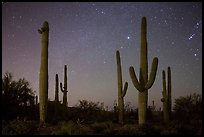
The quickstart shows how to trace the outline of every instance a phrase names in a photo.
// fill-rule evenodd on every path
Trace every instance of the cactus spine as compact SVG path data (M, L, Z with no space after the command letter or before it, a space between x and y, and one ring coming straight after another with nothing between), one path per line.
M163 103L163 114L164 122L167 123L170 121L171 113L171 70L169 66L168 68L168 77L167 75L168 79L168 86L167 84L168 93L166 90L166 80L165 73L164 69L162 72L163 88L163 93L162 91L163 98L161 100Z
M55 85L56 83L55 88L55 101L58 102L59 102L59 98L58 93L59 95L59 89L58 91L59 88L58 83L59 85L58 78L58 74L56 74L55 79L56 82Z
M138 101L138 113L139 125L145 124L146 120L147 110L148 92L148 88L149 90L152 86L155 80L157 70L158 62L158 58L156 57L153 59L151 71L149 80L148 77L148 65L147 52L147 48L146 29L146 18L144 17L142 18L141 29L141 43L140 62L140 69L139 82L135 74L134 68L132 66L129 68L129 72L133 83L135 87L139 92Z
M42 44L41 51L41 57L40 72L39 87L39 91L40 109L40 123L45 123L47 115L47 110L48 92L48 47L49 29L49 25L47 21L46 20L43 24L43 26L37 31L42 35L41 44Z
M124 106L124 96L126 95L127 87L128 89L128 84L129 83L125 82L124 89L123 88L122 77L121 62L120 57L120 53L117 49L116 54L117 66L117 70L118 76L117 74L118 78L118 106L119 122L121 124L123 124L123 120Z
M67 86L67 67L65 64L64 69L64 87L62 87L62 83L60 83L60 88L63 93L63 105L66 106L67 106L67 91L68 93Z

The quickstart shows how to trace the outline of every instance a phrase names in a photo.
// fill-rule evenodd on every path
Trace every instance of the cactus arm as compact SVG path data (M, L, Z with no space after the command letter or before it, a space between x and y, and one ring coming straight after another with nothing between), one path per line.
M124 88L122 92L122 96L123 98L126 94L128 86L128 82L125 82Z
M158 59L156 56L153 60L152 65L150 76L150 77L146 85L145 84L145 89L147 89L151 88L155 80L157 70L158 64Z
M166 100L166 83L165 72L166 71L162 70L162 77L163 89L162 94L163 98L160 100L163 102L167 101Z
M133 83L136 89L141 92L143 91L140 83L139 83L137 78L133 67L132 66L129 68L129 72Z
M60 88L63 93L64 91L62 85L62 83L60 83Z

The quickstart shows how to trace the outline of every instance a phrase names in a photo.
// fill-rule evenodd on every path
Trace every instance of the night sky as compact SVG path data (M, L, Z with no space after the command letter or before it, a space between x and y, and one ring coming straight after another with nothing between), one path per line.
M161 97L162 99L162 68L167 72L167 67L170 66L172 73L172 99L188 95L192 93L202 94L202 3L195 2L176 3L172 2L168 3L139 2L131 3L122 2L106 3L63 3L59 2L51 3L23 3L21 2L13 3L2 2L2 78L6 71L11 72L16 80L23 77L30 82L37 95L39 91L39 77L41 49L41 36L37 31L46 19L49 23L50 30L48 67L49 73L49 96L50 100L54 100L55 81L55 74L59 74L59 82L64 83L64 65L68 65L68 106L74 106L78 101L83 99L96 102L104 102L105 105L112 107L114 102L117 98L118 91L117 86L116 50L120 51L122 67L123 83L127 81L129 85L125 99L125 103L130 102L132 106L137 107L138 101L138 92L134 86L129 75L129 66L134 66L137 76L139 75L140 59L140 42L141 18L146 15L147 21L148 62L148 69L150 73L153 57L158 57L159 61L156 79L152 87L149 91L148 103L151 105L154 99L157 109L162 106ZM62 102L62 93L59 88L60 99Z

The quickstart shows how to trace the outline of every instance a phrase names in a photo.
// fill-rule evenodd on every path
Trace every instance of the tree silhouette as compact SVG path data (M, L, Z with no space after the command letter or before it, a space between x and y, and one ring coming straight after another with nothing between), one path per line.
M2 118L5 119L12 119L18 117L29 115L29 113L31 113L32 112L27 109L34 105L34 98L35 96L33 91L28 81L23 78L22 80L21 77L18 81L14 81L13 78L12 74L8 72L7 71L2 79L2 109L3 107Z
M175 115L175 119L179 119L178 120L183 122L186 123L197 120L202 120L202 96L199 94L193 93L195 94L191 94L184 97L181 97L177 99L175 99L174 111Z

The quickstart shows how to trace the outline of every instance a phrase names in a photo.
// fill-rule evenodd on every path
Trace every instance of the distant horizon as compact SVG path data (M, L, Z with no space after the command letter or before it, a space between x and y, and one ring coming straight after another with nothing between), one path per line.
M148 78L153 58L158 56L158 67L156 79L153 85L148 91L148 106L151 105L153 100L157 109L162 108L162 70L167 71L167 67L170 66L172 74L172 108L173 110L174 100L177 98L195 93L202 95L202 2L164 2L160 3L148 2L118 2L114 3L100 2L86 2L82 3L78 2L53 3L26 2L2 2L2 78L7 71L12 73L14 81L24 77L30 83L32 88L38 96L41 46L41 36L37 31L42 25L45 20L47 20L50 28L49 35L48 62L49 80L48 97L52 101L54 100L55 80L55 74L58 74L60 82L64 83L64 65L67 65L68 81L68 106L72 107L78 103L78 100L84 100L96 102L104 102L104 106L108 106L113 107L114 101L118 99L116 54L116 50L120 51L122 70L123 84L127 81L129 85L126 96L124 98L125 103L130 102L132 107L137 108L138 100L138 91L133 84L129 74L129 67L133 66L137 76L139 76L140 58L140 44L141 20L144 15L147 19L148 64ZM62 101L62 93L59 87L59 100Z

